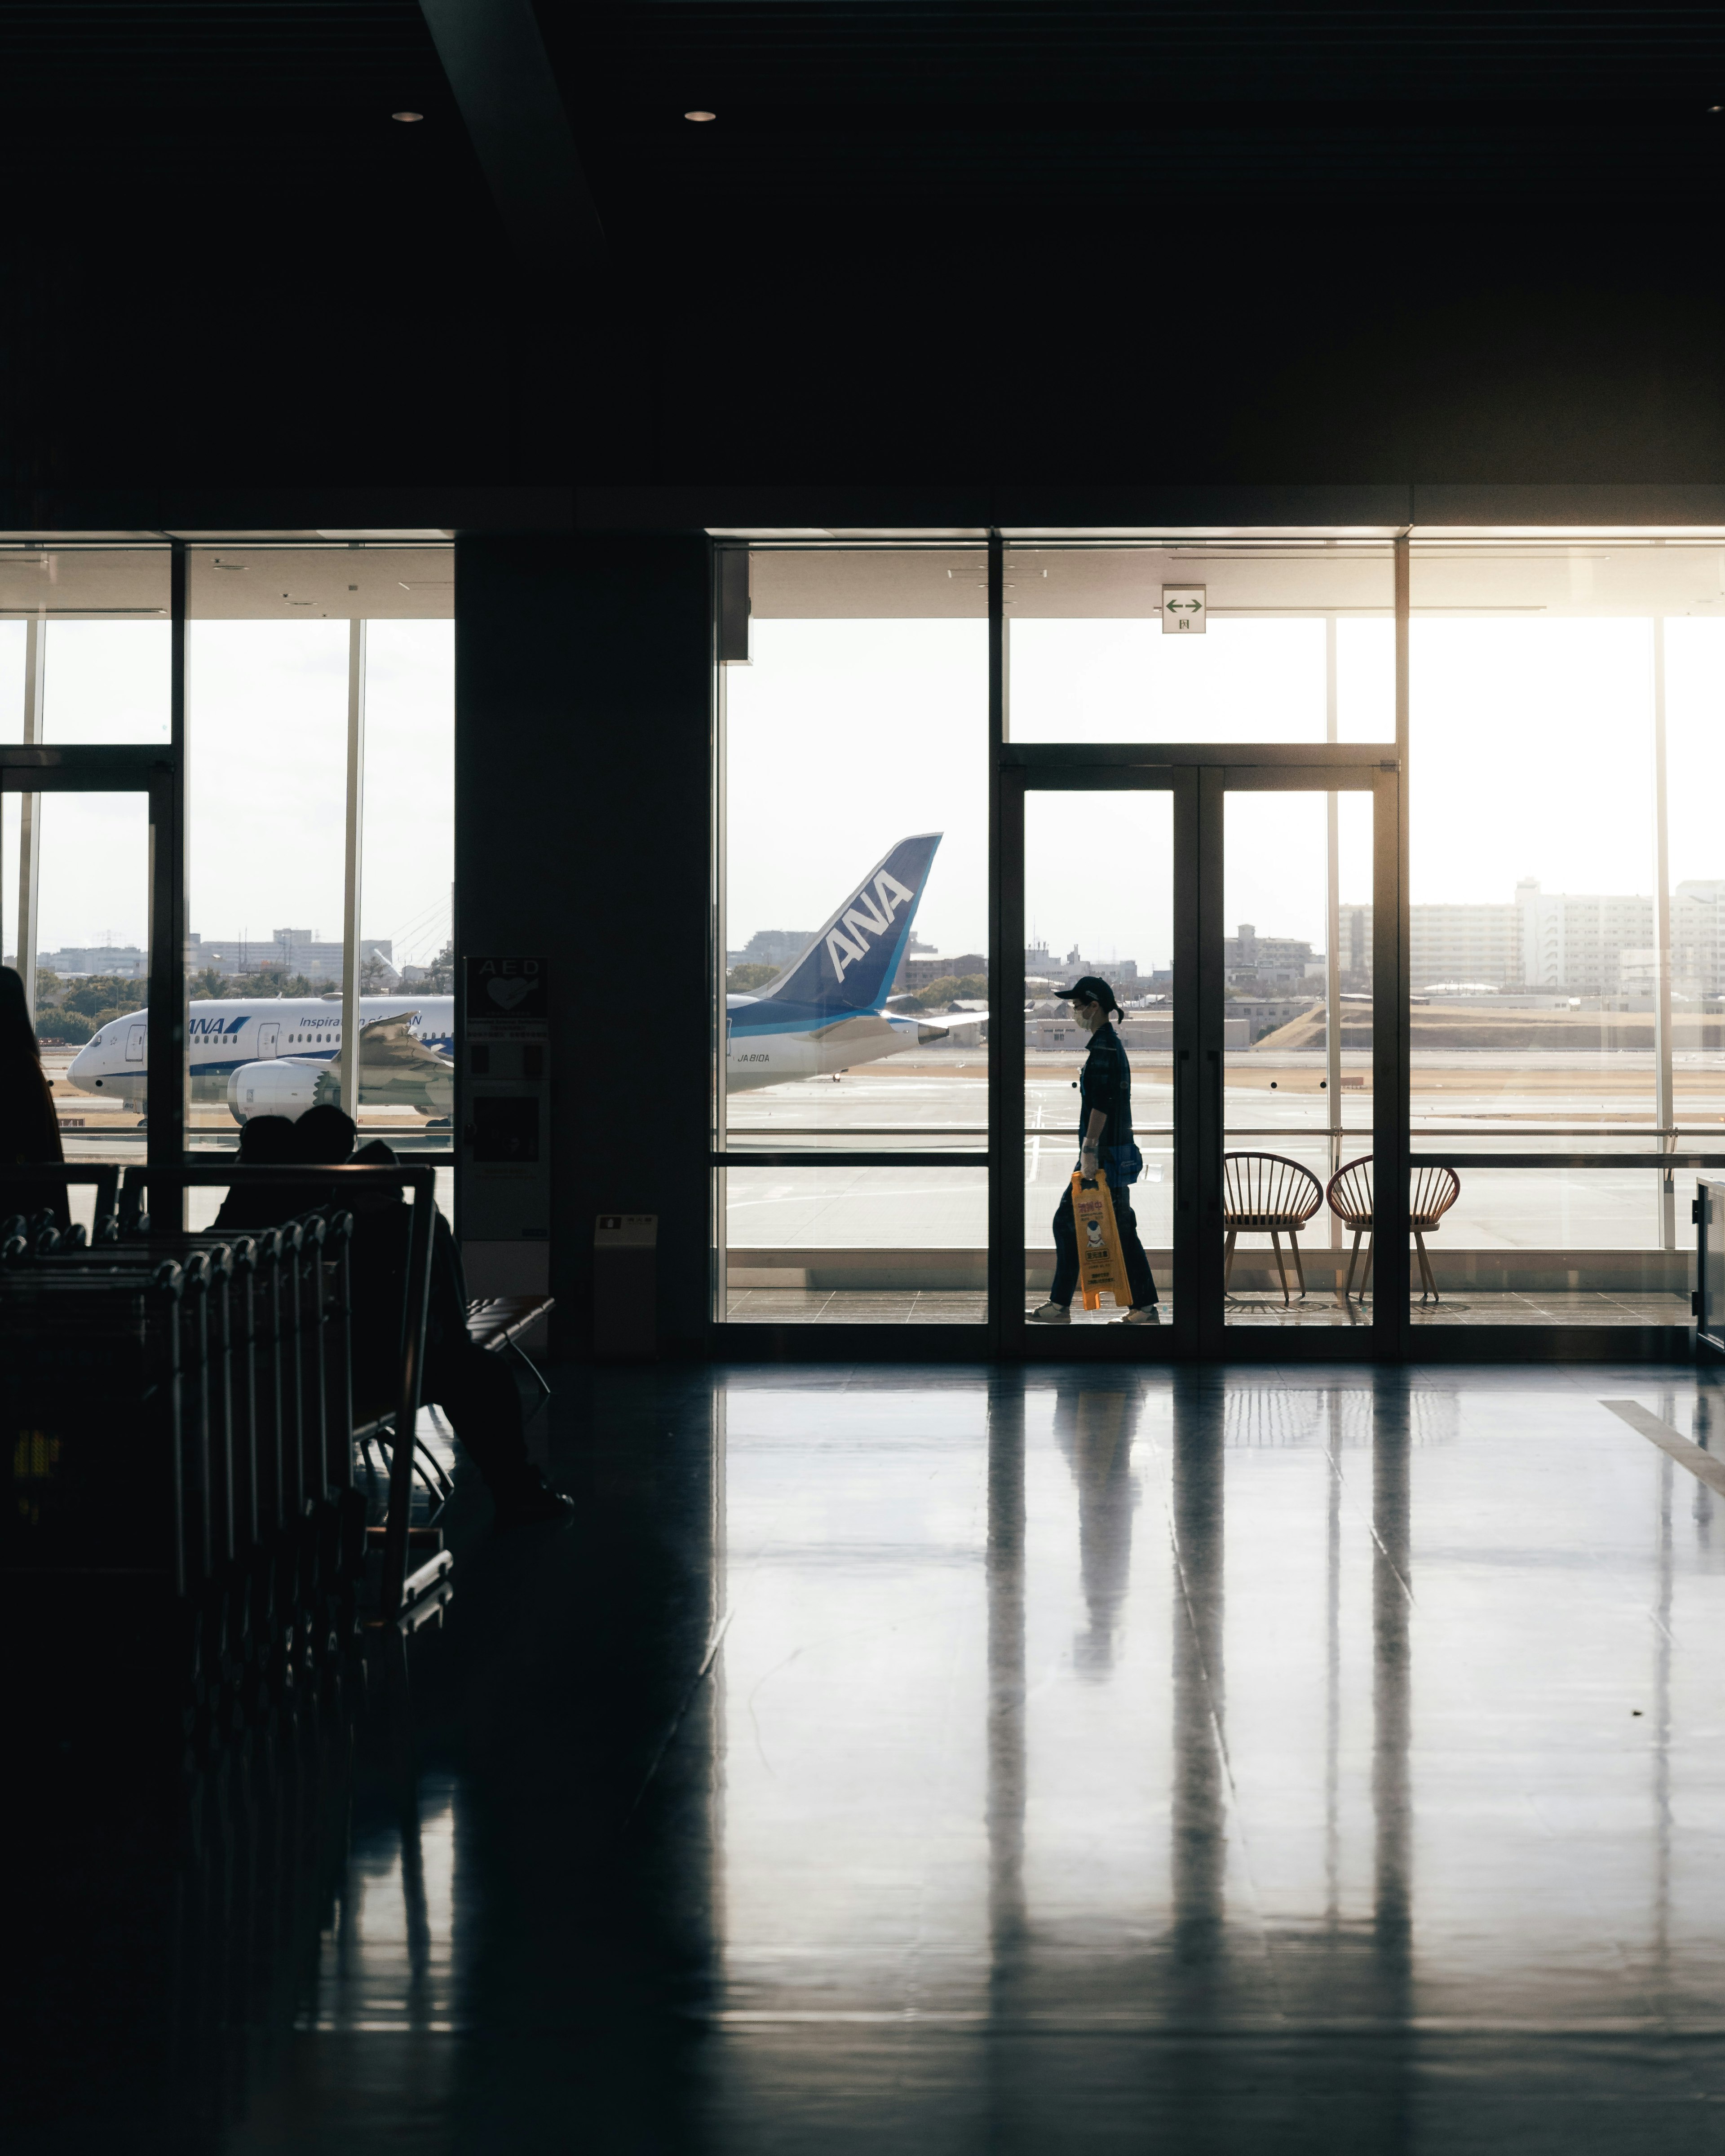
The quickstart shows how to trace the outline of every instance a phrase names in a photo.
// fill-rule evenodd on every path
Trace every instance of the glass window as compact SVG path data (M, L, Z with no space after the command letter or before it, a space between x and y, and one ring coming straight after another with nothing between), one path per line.
M1256 1227L1230 1229L1225 1264L1229 1324L1352 1324L1343 1221L1325 1199L1332 1179L1349 1162L1373 1152L1370 947L1348 951L1329 913L1328 893L1372 889L1373 801L1365 791L1311 792L1229 790L1224 802L1224 1213L1278 1219L1275 1234ZM1334 1014L1338 1052L1329 1054L1331 936L1338 937Z
M1116 547L1024 542L1009 548L1005 573L1008 733L1017 742L1252 742L1394 740L1394 554L1386 543L1313 539L1277 542L1189 542Z
M717 1135L732 1162L762 1150L809 1153L810 1165L754 1174L730 1168L720 1216L731 1244L720 1308L742 1320L766 1314L764 1275L775 1274L773 1317L896 1316L896 1296L959 1296L964 1317L979 1317L987 1219L982 1175L956 1173L973 1199L950 1205L942 1172L820 1170L823 1152L984 1149L987 1132L988 762L986 557L983 549L937 549L752 550L748 661L720 667L723 803L718 902L725 970ZM771 1265L747 1260L757 1243L792 1255Z
M448 547L352 547L313 548L208 546L189 555L187 656L190 1142L195 1149L233 1149L244 1119L264 1112L295 1117L316 1101L341 1099L350 722L356 700L365 745L357 970L363 1025L406 1018L414 1050L404 1060L362 1034L357 1108L362 1136L381 1135L400 1151L448 1150L452 1106L453 555Z
M7 740L72 743L150 744L170 739L170 552L161 544L118 549L50 544L0 545L0 678L10 685L3 698Z
M724 1316L738 1322L980 1323L986 1316L988 1201L985 1168L824 1168L813 1163L791 1168L728 1167L719 1172L726 1239Z
M1469 1152L1647 1154L1718 1121L1712 906L1725 853L1708 829L1706 789L1717 780L1716 716L1725 669L1719 547L1611 539L1420 542L1413 547L1410 662L1412 1097L1415 1151L1450 1152L1460 1184L1429 1253L1441 1306L1414 1293L1422 1322L1687 1322L1687 1211L1677 1232L1677 1182L1656 1168L1467 1167Z

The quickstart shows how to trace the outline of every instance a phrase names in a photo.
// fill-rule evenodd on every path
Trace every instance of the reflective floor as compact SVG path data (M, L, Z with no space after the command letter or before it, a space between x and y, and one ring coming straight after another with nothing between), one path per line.
M545 1442L581 1513L569 1533L495 1537L482 1497L465 1485L449 1624L178 1792L106 1736L100 1672L61 1748L15 1744L3 2029L8 2149L720 2152L1364 2151L1716 2151L1725 2145L1725 1499L1602 1402L1632 1400L1695 1443L1725 1445L1725 1394L1681 1368L1328 1370L1312 1367L1170 1373L758 1368L560 1374Z

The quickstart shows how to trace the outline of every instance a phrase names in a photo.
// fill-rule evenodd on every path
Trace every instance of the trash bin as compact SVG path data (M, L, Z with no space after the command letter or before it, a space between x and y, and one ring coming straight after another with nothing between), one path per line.
M656 1243L658 1215L645 1214L598 1215L594 1235L593 1347L596 1360L650 1360L656 1352Z

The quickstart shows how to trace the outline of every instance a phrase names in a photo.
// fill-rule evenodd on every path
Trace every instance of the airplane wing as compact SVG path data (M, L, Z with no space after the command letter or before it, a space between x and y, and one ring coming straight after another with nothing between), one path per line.
M362 1069L374 1075L382 1070L425 1076L449 1074L454 1067L452 1061L414 1036L409 1029L420 1015L417 1010L408 1010L366 1022L360 1031L360 1058Z
M976 1011L949 1012L942 1014L946 1021L943 1024L919 1018L917 1021L918 1043L922 1045L947 1037L953 1030L973 1025L981 1026L988 1024L990 1014L986 1010ZM891 1014L911 1017L912 1014Z

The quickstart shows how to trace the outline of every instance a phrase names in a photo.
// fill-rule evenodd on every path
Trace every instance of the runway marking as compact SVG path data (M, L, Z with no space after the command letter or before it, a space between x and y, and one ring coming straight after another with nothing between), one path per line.
M1634 1401L1604 1399L1599 1403L1714 1491L1725 1496L1725 1462L1692 1442L1669 1424Z

